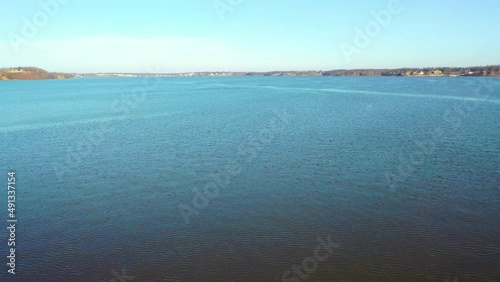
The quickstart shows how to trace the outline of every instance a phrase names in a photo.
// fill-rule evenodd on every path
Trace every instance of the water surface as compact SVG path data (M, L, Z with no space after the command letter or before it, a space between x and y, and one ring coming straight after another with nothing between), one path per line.
M3 181L7 182L6 172L11 169L17 171L18 261L15 279L2 270L0 281L111 281L124 272L137 281L281 281L283 273L313 254L319 239L330 237L339 247L308 276L306 281L440 281L457 278L461 281L499 281L500 224L498 220L500 192L500 80L495 78L297 77L199 77L195 78L100 78L42 81L8 81L0 83L0 157Z

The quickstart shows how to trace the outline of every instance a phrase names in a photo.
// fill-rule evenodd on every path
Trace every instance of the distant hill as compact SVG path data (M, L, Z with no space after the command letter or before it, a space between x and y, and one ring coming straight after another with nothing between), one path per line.
M369 69L347 70L335 70L322 72L322 76L500 76L500 65L494 65L490 66L459 67L441 67L411 68L387 69Z
M45 70L39 68L33 67L17 67L15 68L0 68L0 80L31 80L54 79L60 79L71 78L75 76L71 74L57 73L49 72Z

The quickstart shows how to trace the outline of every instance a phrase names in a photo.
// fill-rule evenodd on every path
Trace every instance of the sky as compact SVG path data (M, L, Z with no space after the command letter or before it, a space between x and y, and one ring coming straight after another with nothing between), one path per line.
M24 1L0 1L0 67L35 66L58 72L141 72L244 71L300 70L321 70L367 68L429 67L449 66L475 66L500 64L500 0L473 1L397 0L317 0L313 1L293 0L108 0L24 0Z

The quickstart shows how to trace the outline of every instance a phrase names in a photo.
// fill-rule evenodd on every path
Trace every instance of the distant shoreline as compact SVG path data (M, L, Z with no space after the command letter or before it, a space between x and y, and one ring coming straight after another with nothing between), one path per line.
M119 73L115 72L103 73L54 73L38 68L30 67L0 68L0 80L30 80L53 79L62 79L80 77L233 77L256 76L353 76L383 76L416 77L456 77L460 76L479 77L500 77L500 65L493 65L491 66L461 67L411 68L385 69L343 69L324 71L281 71L259 72L225 72L221 71L211 72L194 72L172 73Z
M461 67L415 68L381 69L343 69L323 71L280 71L258 72L227 72L223 71L209 72L194 72L172 73L97 73L75 74L76 76L85 77L130 77L149 76L172 77L191 77L214 76L234 76L238 77L245 76L403 76L426 77L431 77L446 76L450 77L461 76L500 76L500 65L493 65L491 66Z

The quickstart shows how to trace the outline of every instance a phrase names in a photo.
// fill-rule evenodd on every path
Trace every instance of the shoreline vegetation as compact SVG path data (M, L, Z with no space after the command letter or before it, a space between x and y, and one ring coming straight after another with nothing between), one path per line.
M75 74L59 73L49 72L40 68L32 67L17 67L15 68L0 68L0 80L33 80L56 79L62 79L71 78L75 77Z
M141 77L145 76L166 77L189 77L212 76L400 76L431 77L446 76L450 77L467 76L500 76L500 65L492 65L490 66L462 67L412 68L386 69L344 69L324 71L281 71L259 72L223 72L219 71L213 72L195 72L173 73L63 73L49 72L40 68L30 67L0 68L0 80L32 80L55 79L63 79L79 77Z

